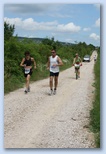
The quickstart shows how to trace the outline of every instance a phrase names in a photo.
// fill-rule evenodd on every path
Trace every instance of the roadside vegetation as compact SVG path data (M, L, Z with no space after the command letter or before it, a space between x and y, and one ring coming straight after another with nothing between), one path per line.
M95 81L94 83L95 91L95 95L93 103L93 109L91 111L91 120L90 125L91 123L91 128L95 135L95 139L96 147L99 148L100 148L100 48L98 51L98 57L96 62L94 66Z
M48 58L51 54L51 50L54 49L58 52L57 53L61 58L64 64L60 69L61 69L61 71L68 68L72 66L73 57L74 57L76 52L78 52L81 58L82 57L86 54L92 54L92 52L95 48L92 44L88 45L85 42L72 45L66 44L62 44L61 42L53 40L55 39L53 38L45 38L41 43L37 43L32 40L27 38L20 41L19 42L18 36L13 36L15 29L15 25L11 25L5 22L4 23L4 92L5 94L12 91L22 87L24 86L25 80L23 75L23 71L21 67L20 68L20 63L23 57L24 57L24 52L26 51L30 51L32 58L33 56L37 64L37 69L32 71L34 72L33 73L31 79L32 81L36 81L47 77L49 76L49 72L47 71L46 66L48 59Z

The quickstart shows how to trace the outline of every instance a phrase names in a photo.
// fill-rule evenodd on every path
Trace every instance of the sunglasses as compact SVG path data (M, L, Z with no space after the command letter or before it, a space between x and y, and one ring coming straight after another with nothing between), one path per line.
M54 53L56 52L52 52L50 53Z

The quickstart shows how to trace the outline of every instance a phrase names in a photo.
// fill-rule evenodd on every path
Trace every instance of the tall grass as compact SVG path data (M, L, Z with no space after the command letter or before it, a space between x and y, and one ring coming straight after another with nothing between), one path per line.
M93 133L94 131L95 137L95 143L97 148L100 148L100 54L98 54L97 62L96 62L94 67L95 81L94 85L95 87L95 96L93 104L93 108L90 113L91 117L91 122L90 122Z
M23 70L20 77L20 78L14 75L10 76L9 79L10 80L8 80L4 78L5 80L4 85L5 89L4 87L4 93L6 94L19 88L22 88L25 84L25 78L23 72ZM37 64L37 68L35 71L33 68L33 72L31 78L31 82L36 81L49 77L49 73L50 74L48 70L47 71L46 63L45 65L43 64L39 64L38 66ZM70 67L71 67L72 63L70 60L69 62L65 63L64 64L61 68L60 66L60 71L62 71Z

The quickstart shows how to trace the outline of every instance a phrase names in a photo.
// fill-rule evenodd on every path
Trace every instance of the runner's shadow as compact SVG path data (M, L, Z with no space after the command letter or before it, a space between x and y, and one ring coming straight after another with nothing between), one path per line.
M69 79L75 79L75 77L69 77Z
M44 95L49 96L50 96L49 92L44 92Z

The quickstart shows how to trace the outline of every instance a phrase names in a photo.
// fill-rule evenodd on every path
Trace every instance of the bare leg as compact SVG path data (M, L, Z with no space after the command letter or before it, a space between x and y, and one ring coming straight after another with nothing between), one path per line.
M53 76L50 76L50 82L49 80L50 88L51 89L53 89Z
M30 79L30 75L28 74L26 78L26 90L28 90Z
M54 79L54 89L56 90L57 89L58 81L58 76L55 76Z
M78 75L80 78L80 68L78 71Z

